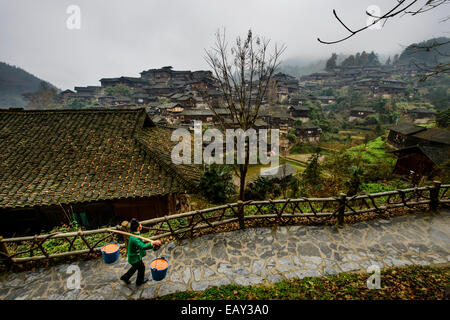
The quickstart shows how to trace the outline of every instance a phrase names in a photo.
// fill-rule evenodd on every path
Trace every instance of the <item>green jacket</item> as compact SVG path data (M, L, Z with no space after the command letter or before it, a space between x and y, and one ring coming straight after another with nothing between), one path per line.
M145 245L143 241L138 238L130 236L128 246L128 261L131 265L132 264L136 263L142 260L142 258L146 256L146 250L153 248L151 243L146 244Z

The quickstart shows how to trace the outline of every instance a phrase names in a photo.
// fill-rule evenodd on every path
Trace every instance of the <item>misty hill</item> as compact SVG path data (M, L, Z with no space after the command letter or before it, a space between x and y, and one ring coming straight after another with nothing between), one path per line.
M422 42L409 45L409 46L400 54L398 64L422 63L428 65L435 65L439 63L448 63L450 60L450 38L446 37L438 37L440 38L435 38Z
M395 57L389 57L388 55L375 53L380 63L384 64L387 59L397 64L409 64L413 63L422 64L433 66L439 63L450 63L450 38L446 37L440 37L412 44L405 48L400 54ZM302 76L324 71L328 59L318 59L314 60L297 58L292 58L283 61L279 67L279 71L298 78ZM352 56L357 60L357 54L344 54L337 54L336 65L351 65ZM398 56L398 61L394 60ZM353 65L357 65L356 60ZM435 44L443 44L438 46Z
M28 103L22 96L23 93L34 92L38 90L40 84L43 80L40 79L20 68L15 66L0 62L0 108L17 107L23 107Z
M313 73L322 71L325 68L326 60L307 61L300 59L289 59L282 62L279 67L278 70L283 73L299 78L302 76L311 74Z

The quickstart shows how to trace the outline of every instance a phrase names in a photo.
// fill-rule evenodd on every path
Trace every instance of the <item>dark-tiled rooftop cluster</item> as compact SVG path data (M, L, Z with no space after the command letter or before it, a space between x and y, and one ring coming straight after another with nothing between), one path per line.
M195 187L200 175L194 167L173 165L170 160L170 146L176 144L170 141L171 130L154 124L143 109L131 110L98 110L0 111L0 207L7 208L24 207L117 199L146 197L176 193L183 193Z

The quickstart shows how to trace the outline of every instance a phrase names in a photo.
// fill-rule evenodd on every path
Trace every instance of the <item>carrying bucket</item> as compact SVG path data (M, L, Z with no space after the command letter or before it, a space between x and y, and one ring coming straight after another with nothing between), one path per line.
M119 257L119 250L120 246L119 243L115 242L111 242L102 247L101 250L103 257L104 263L109 264L113 263L117 261Z
M150 263L150 267L153 280L158 281L163 280L166 276L169 265L169 264L168 260L164 257L160 257L153 259Z

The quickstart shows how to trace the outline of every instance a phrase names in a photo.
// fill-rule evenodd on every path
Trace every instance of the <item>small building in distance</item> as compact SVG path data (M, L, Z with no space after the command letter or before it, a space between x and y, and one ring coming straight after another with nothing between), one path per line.
M376 113L375 110L369 107L352 107L350 111L350 116L348 120L349 121L353 121L361 119L365 119L368 116Z
M414 119L414 123L427 123L433 120L435 115L434 111L423 108L415 108L408 111L407 110L407 114L413 121Z
M290 106L289 109L292 117L297 118L309 118L310 107L299 105L293 105L295 106Z
M300 139L300 142L315 143L320 143L320 136L322 131L320 127L311 123L303 123L300 125L296 125L295 128L295 132L296 136Z
M335 103L336 102L336 98L333 96L318 96L317 99L322 105L326 105Z
M74 91L68 89L59 93L57 97L58 101L64 104L68 104L68 103L71 99L75 98L76 94Z
M284 164L275 167L263 170L260 174L261 178L262 177L268 178L270 180L272 180L281 181L293 175L297 172L295 168L288 164Z
M186 109L178 114L181 124L193 126L194 121L201 121L202 123L206 123L213 124L219 121L216 116L214 112L209 109ZM229 118L230 113L228 109L224 108L217 108L214 109L217 114L225 119Z

